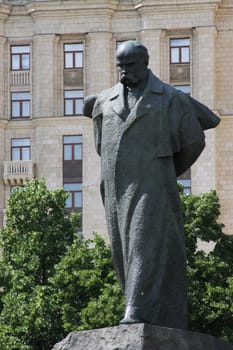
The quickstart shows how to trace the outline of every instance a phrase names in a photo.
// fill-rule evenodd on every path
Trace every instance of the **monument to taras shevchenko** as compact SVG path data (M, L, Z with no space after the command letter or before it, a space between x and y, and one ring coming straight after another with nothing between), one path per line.
M194 163L204 148L205 138L203 130L216 127L220 119L205 106L197 101L158 79L148 68L149 57L147 49L137 41L129 41L121 44L117 51L116 58L120 73L120 82L111 88L102 92L98 95L87 97L84 104L84 114L93 119L96 150L101 157L101 193L104 205L114 264L120 284L125 296L125 313L121 323L126 324L143 322L173 328L187 329L186 267L185 248L181 208L176 178Z

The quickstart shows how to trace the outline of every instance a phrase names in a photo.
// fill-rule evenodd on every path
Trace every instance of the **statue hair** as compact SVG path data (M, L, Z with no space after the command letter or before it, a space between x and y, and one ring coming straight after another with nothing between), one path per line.
M117 55L121 50L123 53L124 49L131 48L135 50L136 50L138 56L142 58L147 66L149 62L149 56L147 48L142 44L139 42L135 40L129 40L131 41L126 41L121 44L118 48L117 51Z

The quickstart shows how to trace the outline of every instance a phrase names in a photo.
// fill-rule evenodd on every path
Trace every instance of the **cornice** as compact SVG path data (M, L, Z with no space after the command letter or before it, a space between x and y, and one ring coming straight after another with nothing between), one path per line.
M7 130L8 129L15 129L13 130L18 129L16 130L25 129L33 129L32 119L27 119L29 120L10 120L6 121Z
M8 120L6 120L0 119L0 129L5 129L6 128L8 124Z
M0 20L2 21L6 21L11 11L11 6L5 4L1 2L1 0L0 1Z
M65 6L70 4L71 3L75 4L79 6L82 6L86 4L88 8L91 5L96 6L94 5L100 6L102 7L107 5L108 6L112 4L116 4L116 6L119 2L119 0L0 0L0 3L11 6L23 6L29 4L47 4L50 6L56 5Z
M116 10L118 4L118 0L103 0L105 1L97 0L67 0L59 1L36 0L32 1L28 1L25 5L26 10L31 16L42 15L44 12L47 16L49 12L54 13L52 14L67 13L71 12L73 16L74 15L82 15L86 12L87 14L94 10L99 12L104 11L104 15L107 11L109 13Z
M230 122L232 125L233 119L233 115L225 114L220 111L218 111L218 116L222 119L220 120L224 120L224 122Z
M63 125L66 126L67 124L76 126L78 121L82 122L82 125L87 124L85 125L90 125L91 123L90 118L80 116L76 118L77 117L67 117L61 116L59 117L48 117L44 118L40 117L32 119L31 121L34 127L46 127L53 126L55 127L59 125Z
M61 16L66 15L70 13L74 16L82 16L89 15L91 10L97 12L98 17L101 15L106 16L110 15L117 9L119 4L119 0L31 0L0 0L0 20L6 20L9 14L16 15L29 14L32 18L47 16Z
M29 130L33 130L38 127L53 127L62 126L66 127L68 122L68 125L73 125L74 127L77 126L77 121L81 121L82 125L87 125L87 126L91 125L91 121L90 118L79 116L81 117L67 117L62 116L58 117L43 117L35 118L27 120L16 121L12 120L1 120L0 118L0 130L2 129L23 130L27 129Z
M211 11L217 11L220 7L222 0L166 0L133 0L135 8L139 13L144 14L148 14L153 12L153 11L166 13L185 12L200 11L204 10Z
M222 0L222 2L221 7L224 8L229 8L227 9L232 8L233 8L233 4L232 0Z
M141 14L145 13L146 14L154 11L159 12L168 12L185 11L185 12L202 9L205 10L216 10L225 8L225 1L227 8L229 5L229 0L131 0L126 1L114 0L0 0L0 19L6 19L11 12L13 15L21 13L28 14L35 18L48 15L55 16L65 15L70 13L76 16L88 16L91 11L95 11L98 16L102 15L109 16L118 11L131 11L136 10Z
M145 6L181 6L198 5L196 6L205 5L213 5L213 4L217 5L222 3L222 0L176 0L132 0L133 4L134 4L135 8L137 8Z

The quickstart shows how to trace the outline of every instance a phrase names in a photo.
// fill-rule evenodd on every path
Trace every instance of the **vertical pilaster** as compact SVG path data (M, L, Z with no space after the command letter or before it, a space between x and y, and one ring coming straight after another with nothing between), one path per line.
M97 154L94 148L93 126L91 121L87 120L87 134L83 133L83 230L87 235L94 230L106 236L107 235L106 230L104 209L100 195L100 158ZM85 73L85 94L87 95L100 93L103 90L111 87L114 81L115 74L114 70L115 68L113 63L114 55L112 41L112 34L107 32L98 32L94 33L88 33L86 40Z
M113 56L112 54L112 34L107 32L97 32L95 33L88 33L86 41L86 73L86 95L98 93L104 89L111 87L113 79L112 78L114 74L113 69L112 71L113 66L111 61Z
M209 108L214 109L215 89L215 58L216 52L215 48L216 44L216 38L217 32L215 26L209 27L200 27L195 29L193 34L193 96L205 104L209 106Z
M1 81L0 88L0 119L6 119L6 112L5 105L6 101L5 94L5 85L7 68L6 55L6 38L4 37L0 37L0 58L1 56L0 63L0 83Z
M192 89L194 97L205 104L211 109L215 108L214 104L215 96L215 54L216 28L211 26L212 27L200 27L195 29L193 34L193 75L192 80L193 84ZM195 164L192 168L192 189L193 193L199 193L208 191L213 188L216 188L216 166L215 137L215 129L204 132L206 135L206 145L205 149Z
M57 51L56 44L56 34L46 34L44 35L35 35L33 39L33 46L32 67L33 79L32 84L33 88L32 105L32 114L33 118L44 117L52 117L55 115L56 97L56 91L57 93L56 85L57 63L56 55Z
M161 48L161 42L162 30L142 30L140 34L140 40L142 44L146 46L149 52L150 59L149 62L149 66L153 72L155 74L158 76L162 76L160 75L162 64L161 59L162 55Z
M5 158L5 130L7 123L7 121L0 120L0 163L0 173L3 174L3 163L6 159ZM0 227L2 227L3 223L4 215L4 211L6 207L5 192L5 186L3 182L3 177L0 182Z
M1 81L0 88L0 173L3 174L3 163L5 159L5 129L7 124L6 117L7 119L6 112L6 108L5 110L6 105L5 90L5 84L6 78L5 76L7 71L6 66L6 38L4 37L0 37L0 58L1 56L0 63L0 83ZM2 227L3 223L4 210L6 205L5 200L5 187L3 182L1 179L0 184L0 227Z

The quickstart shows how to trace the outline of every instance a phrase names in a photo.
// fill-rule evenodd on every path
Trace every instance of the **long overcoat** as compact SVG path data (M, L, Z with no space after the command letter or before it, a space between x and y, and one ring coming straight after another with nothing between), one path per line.
M185 269L185 248L182 217L176 175L188 168L196 159L204 147L204 135L200 120L206 112L201 109L192 99L168 85L162 82L150 72L148 82L143 94L130 112L126 110L123 99L123 87L120 83L98 95L92 114L94 125L94 133L97 152L101 155L101 192L105 208L107 225L111 244L114 264L120 283L126 298L126 316L131 315L137 319L154 324L177 328L187 328L187 311ZM216 121L210 121L208 127L213 127Z

